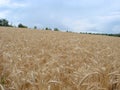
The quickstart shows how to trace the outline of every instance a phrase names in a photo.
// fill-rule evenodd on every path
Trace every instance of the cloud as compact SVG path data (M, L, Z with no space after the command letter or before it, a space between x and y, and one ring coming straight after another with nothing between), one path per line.
M48 27L52 28L56 27L63 30L69 30L77 32L91 32L110 33L116 33L120 32L119 28L120 24L120 4L119 6L120 1L118 0L113 0L115 1L109 0L90 0L92 1L86 0L43 0L0 0L0 17L6 18L10 21L16 24L21 23L22 23L30 27L37 25L39 29L39 27Z
M24 1L24 4L22 1L22 3L15 1L17 2L10 0L0 0L0 5L1 9L3 7L13 8L22 7L26 7L27 5Z
M28 11L29 3L27 0L0 0L0 18L4 18L8 20L10 24L11 22L13 25L17 25L22 22L25 23L26 19L27 19L26 16L28 12L26 11ZM28 24L29 26L29 21Z
M71 18L65 17L62 22L65 26L70 28L70 30L77 32L86 32L101 33L120 33L120 12L118 11L114 11L116 12L111 12L110 14L106 15L94 16L94 18L90 17L87 18L85 17Z
M12 3L12 7L15 7L13 8L18 7L26 7L28 5L24 3L20 3L14 2L16 3ZM10 5L10 7L11 7L11 6Z
M120 12L118 11L116 12L111 12L111 14L109 15L99 16L97 17L98 19L98 23L97 28L100 32L101 29L101 32L110 33L108 32L115 33L120 33L120 28L119 30L120 24Z
M112 12L112 14L111 15L99 16L99 20L100 19L105 22L107 21L107 22L116 20L120 20L120 12Z
M63 25L65 25L67 27L71 28L69 29L75 32L89 32L93 29L95 28L96 24L92 23L87 19L81 19L77 20L69 18L66 19L66 18L62 21Z
M6 18L7 16L7 14L8 16L10 12L7 10L3 11L1 11L0 16L0 18Z
M10 3L10 0L0 0L0 6L5 6L5 5Z

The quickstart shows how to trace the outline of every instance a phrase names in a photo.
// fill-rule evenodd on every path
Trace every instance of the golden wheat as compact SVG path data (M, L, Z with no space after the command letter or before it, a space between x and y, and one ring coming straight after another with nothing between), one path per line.
M59 32L52 31L36 30L23 29L13 28L8 28L0 27L0 89L3 90L120 90L120 38L116 37L111 37L107 36L78 34L73 33Z

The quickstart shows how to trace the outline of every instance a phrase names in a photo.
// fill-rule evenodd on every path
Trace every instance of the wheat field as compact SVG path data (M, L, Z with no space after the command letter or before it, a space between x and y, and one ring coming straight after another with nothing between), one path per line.
M11 28L0 27L0 90L120 90L120 38L118 37L113 37L97 35L91 35L72 33L52 31L38 30Z

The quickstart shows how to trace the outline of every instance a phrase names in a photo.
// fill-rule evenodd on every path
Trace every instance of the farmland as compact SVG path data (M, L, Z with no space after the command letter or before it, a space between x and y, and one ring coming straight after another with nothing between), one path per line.
M10 28L0 27L0 89L3 90L120 90L120 38L118 37L114 37L98 35L81 34L75 33L63 32L40 30L34 30L15 28Z

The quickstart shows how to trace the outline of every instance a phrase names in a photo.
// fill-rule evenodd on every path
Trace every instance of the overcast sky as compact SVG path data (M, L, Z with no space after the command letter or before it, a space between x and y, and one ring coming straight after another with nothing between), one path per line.
M36 26L40 28L47 27L54 28L56 27L62 30L68 30L76 32L89 32L108 33L120 33L120 0L0 0L0 18L5 18L10 21L10 23L17 25L17 24L21 23L30 27L32 27Z

